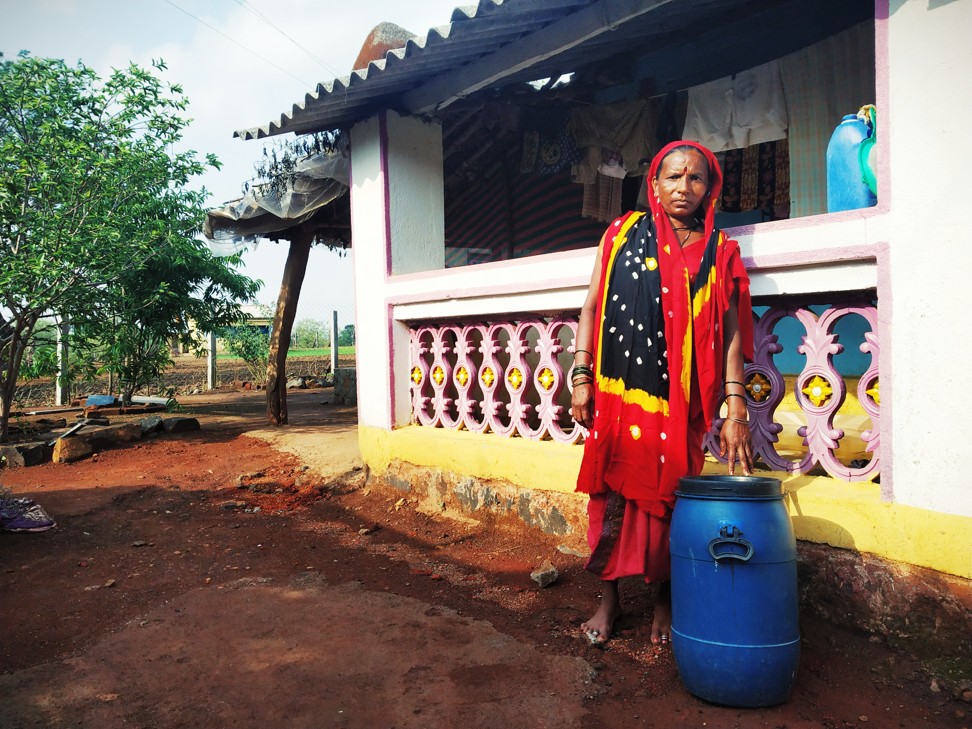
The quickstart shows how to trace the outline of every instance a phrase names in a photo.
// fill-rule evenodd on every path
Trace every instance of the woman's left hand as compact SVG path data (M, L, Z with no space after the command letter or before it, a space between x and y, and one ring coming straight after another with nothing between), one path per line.
M728 475L734 475L735 466L737 462L742 466L743 474L747 476L751 474L753 466L752 443L751 435L748 425L728 418L724 420L720 432L720 455L728 459Z

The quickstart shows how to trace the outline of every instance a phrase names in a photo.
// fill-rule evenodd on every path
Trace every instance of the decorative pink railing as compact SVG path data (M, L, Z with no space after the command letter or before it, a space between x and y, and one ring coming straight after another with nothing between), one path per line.
M880 410L877 327L877 309L869 302L830 306L818 315L808 308L771 307L755 320L755 361L746 366L745 381L754 447L760 461L770 469L801 474L817 471L848 481L874 480L880 473ZM466 429L473 432L578 443L587 432L570 418L569 369L572 363L577 320L574 316L480 323L415 326L411 331L411 387L413 420L423 426ZM857 348L871 360L856 386L856 395L870 425L853 438L845 439L845 431L834 425L847 396L847 378L836 369L834 357L845 351L834 328L848 316L859 316L869 326ZM805 358L801 372L791 378L800 423L793 435L802 441L801 453L779 448L783 426L778 420L788 384L773 360L784 348L776 331L779 324L789 317L803 328L794 350ZM704 442L711 455L718 458L718 432L723 420L717 419ZM839 457L837 451L846 443L859 458Z

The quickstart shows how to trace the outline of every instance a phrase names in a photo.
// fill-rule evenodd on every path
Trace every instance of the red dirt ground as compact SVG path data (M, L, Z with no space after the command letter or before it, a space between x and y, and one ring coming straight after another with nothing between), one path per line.
M290 392L291 426L270 431L262 425L263 393L220 392L180 399L188 413L201 419L202 432L161 436L80 462L0 472L2 484L41 503L60 522L57 530L35 534L0 534L0 616L0 727L268 728L631 727L830 729L969 727L972 707L947 689L936 692L918 662L876 638L840 631L804 615L802 664L790 701L767 710L715 707L689 695L679 683L671 649L648 646L652 595L637 580L621 585L628 611L607 650L592 648L579 637L578 626L595 608L597 584L578 557L557 551L557 541L513 524L485 524L420 513L407 493L370 490L357 460L353 409L329 405L330 389ZM548 557L560 570L560 580L540 590L528 575Z

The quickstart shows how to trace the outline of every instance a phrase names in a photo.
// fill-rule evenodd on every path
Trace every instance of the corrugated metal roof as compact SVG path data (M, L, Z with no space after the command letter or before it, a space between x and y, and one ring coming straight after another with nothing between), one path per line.
M411 114L430 114L457 100L484 88L557 76L609 58L649 56L654 82L662 90L677 89L739 71L796 49L874 13L872 0L818 0L809 11L804 0L784 0L768 4L763 0L480 0L479 5L455 8L448 25L430 29L428 33L348 76L319 86L275 121L233 134L246 140L290 132L303 133L346 127L387 107Z
M589 4L589 0L480 0L479 5L456 7L448 24L430 29L425 36L408 42L404 48L389 51L383 60L371 62L367 68L353 71L350 76L319 84L313 92L305 95L302 103L294 103L290 113L259 127L237 131L234 136L245 139L260 138L288 132L306 132L339 127L370 115L390 98L417 86L422 82L494 52L505 45Z

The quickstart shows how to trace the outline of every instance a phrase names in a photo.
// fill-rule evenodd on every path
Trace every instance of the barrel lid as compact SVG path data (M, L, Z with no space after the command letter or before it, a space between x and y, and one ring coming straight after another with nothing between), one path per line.
M682 477L679 481L679 487L675 492L677 496L690 496L724 498L768 498L781 497L783 493L781 480L772 477L752 476L701 475L692 477Z

